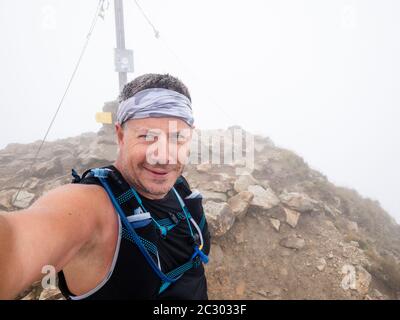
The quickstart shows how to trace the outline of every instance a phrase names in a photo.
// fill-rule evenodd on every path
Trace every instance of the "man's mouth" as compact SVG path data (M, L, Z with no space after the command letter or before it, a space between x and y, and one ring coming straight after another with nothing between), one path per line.
M143 167L144 169L153 174L160 177L165 176L170 172L170 171L157 168L153 168Z

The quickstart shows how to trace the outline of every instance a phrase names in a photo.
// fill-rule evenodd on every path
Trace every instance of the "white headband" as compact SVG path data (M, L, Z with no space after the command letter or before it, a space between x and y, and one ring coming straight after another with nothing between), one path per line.
M189 126L192 126L194 122L190 100L184 95L172 90L161 88L150 88L138 92L127 100L122 101L119 105L117 113L117 120L121 125L126 121L132 119L137 119L153 117L176 117L181 119L186 122Z

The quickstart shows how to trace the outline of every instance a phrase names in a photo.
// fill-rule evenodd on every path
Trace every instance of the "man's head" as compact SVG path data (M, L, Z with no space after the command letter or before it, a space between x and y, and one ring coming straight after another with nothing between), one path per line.
M118 157L115 164L128 182L136 188L138 192L147 197L153 199L162 198L170 190L181 173L188 158L192 131L191 100L187 87L178 79L168 74L145 74L126 84L119 97L120 107L117 115L118 121L115 125L119 148Z

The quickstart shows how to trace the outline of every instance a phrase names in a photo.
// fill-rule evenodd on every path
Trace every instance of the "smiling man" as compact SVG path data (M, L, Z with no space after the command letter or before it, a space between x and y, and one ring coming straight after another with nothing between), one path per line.
M128 83L122 91L115 126L119 149L115 163L101 168L89 168L81 177L74 171L74 183L56 188L42 196L30 208L9 214L0 215L0 298L12 298L29 285L43 276L41 272L44 266L52 265L59 274L59 287L66 298L74 300L89 299L207 299L207 285L203 267L210 249L210 237L202 205L201 195L197 191L192 192L182 173L184 166L188 159L193 125L191 99L187 88L180 80L169 75L145 74Z

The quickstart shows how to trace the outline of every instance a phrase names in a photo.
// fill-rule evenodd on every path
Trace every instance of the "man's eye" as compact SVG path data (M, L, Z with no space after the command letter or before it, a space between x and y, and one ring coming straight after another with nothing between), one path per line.
M145 134L143 135L139 135L139 138L143 139L147 141L154 141L156 139L156 135L152 134Z
M185 142L187 139L188 138L184 135L179 133L175 134L174 133L171 137L172 140L174 141L181 142Z

